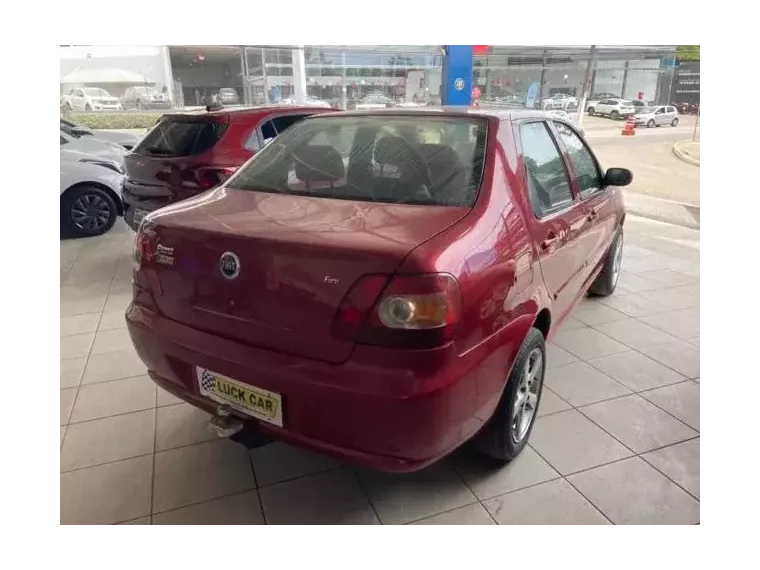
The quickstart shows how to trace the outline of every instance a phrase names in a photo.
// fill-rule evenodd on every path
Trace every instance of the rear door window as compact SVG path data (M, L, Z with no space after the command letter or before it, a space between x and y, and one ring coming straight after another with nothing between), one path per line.
M582 197L586 197L602 189L601 178L596 160L591 152L578 135L566 124L555 120L554 125L557 131L560 140L564 145L566 149L575 174L578 181Z
M219 122L215 120L190 120L182 118L168 117L160 121L143 139L133 151L142 154L170 157L179 157L196 155L209 150L220 140L227 128L226 122Z
M332 116L308 119L291 127L258 153L257 158L246 165L228 183L229 187L247 190L375 202L461 206L470 207L474 202L481 182L485 149L487 122L483 119L409 116L405 117Z
M574 200L564 160L545 122L541 122L524 123L520 129L527 177L528 193L533 211L539 219L567 208L573 204Z
M272 118L264 122L260 127L262 136L264 140L272 139L289 128L291 126L309 116L306 114L290 114Z

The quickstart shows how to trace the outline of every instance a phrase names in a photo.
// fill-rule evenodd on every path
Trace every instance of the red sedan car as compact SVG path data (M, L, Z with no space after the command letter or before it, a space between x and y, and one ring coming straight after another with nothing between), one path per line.
M221 183L241 165L268 142L296 122L310 115L332 110L311 106L294 107L265 106L252 108L230 109L194 113L166 114L125 158L125 180L122 192L125 221L135 232L145 215L159 208L205 191Z
M619 274L623 240L624 208L619 188L633 178L625 168L602 171L592 151L569 123L537 111L440 110L422 109L331 113L307 118L278 137L218 188L148 215L135 241L134 299L126 314L130 335L153 380L173 394L216 415L212 423L221 435L261 434L386 471L413 471L430 464L470 440L488 455L508 462L526 446L540 401L546 359L545 343L587 291L600 295L613 293Z

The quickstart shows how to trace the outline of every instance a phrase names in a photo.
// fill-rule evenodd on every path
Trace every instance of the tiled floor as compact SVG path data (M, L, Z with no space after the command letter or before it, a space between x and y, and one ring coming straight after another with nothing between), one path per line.
M699 523L699 232L630 217L626 226L626 247L618 292L607 300L585 299L549 346L546 382L540 413L529 445L517 460L498 470L463 449L422 472L400 476L368 471L278 443L249 452L230 441L216 439L205 430L206 415L154 386L132 348L122 316L130 298L131 233L121 226L101 238L61 241L61 523L200 524L281 524L304 523L386 524L554 524Z

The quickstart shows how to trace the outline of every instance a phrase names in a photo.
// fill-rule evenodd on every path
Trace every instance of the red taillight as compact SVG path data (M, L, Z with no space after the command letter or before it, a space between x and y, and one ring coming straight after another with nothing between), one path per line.
M150 231L145 228L146 222L144 222L136 234L133 251L133 269L135 272L140 270L144 263L149 263L153 256L153 249Z
M378 276L364 276L353 286L340 305L332 333L341 338L371 345L416 349L432 348L444 345L453 340L462 309L459 285L453 276L446 274L423 274L419 275L400 275L393 277L383 291L383 286L387 278Z
M195 169L195 181L200 188L205 189L209 189L222 183L228 179L236 170L236 167L203 167Z

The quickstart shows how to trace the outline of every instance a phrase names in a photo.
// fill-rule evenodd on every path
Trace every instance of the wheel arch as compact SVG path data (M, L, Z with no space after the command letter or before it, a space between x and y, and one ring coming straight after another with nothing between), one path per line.
M60 196L61 201L73 191L80 188L87 187L95 187L104 191L113 199L117 209L118 216L123 216L124 214L122 201L120 196L111 188L107 185L100 182L92 181L82 181L74 184L67 188Z
M537 329L544 335L544 339L548 339L549 332L551 328L551 314L549 309L545 307L540 310L536 316L533 323L532 327Z

